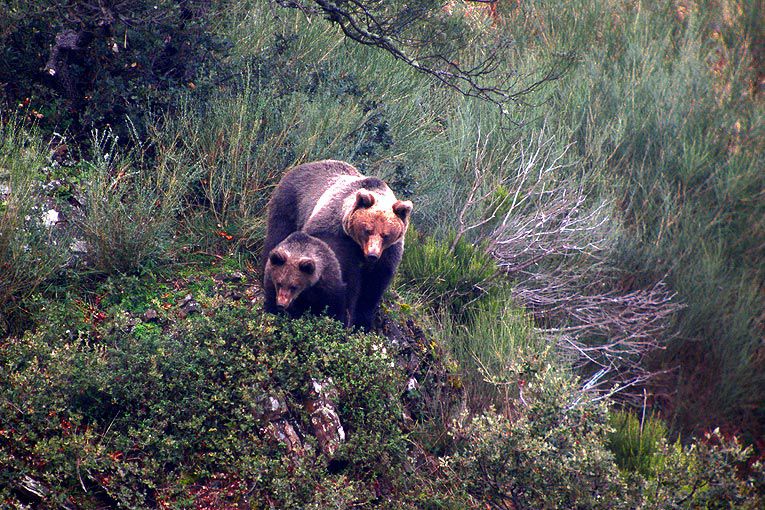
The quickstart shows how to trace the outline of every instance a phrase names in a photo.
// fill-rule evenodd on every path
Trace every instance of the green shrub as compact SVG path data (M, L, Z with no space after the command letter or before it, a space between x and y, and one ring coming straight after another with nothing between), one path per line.
M241 490L233 495L238 501L269 502L281 507L322 507L335 499L341 507L375 498L373 484L393 485L402 469L406 444L400 427L399 376L379 337L346 333L340 324L325 317L292 321L260 316L246 305L212 308L167 322L144 322L123 308L120 283L99 288L102 293L113 287L115 295L104 295L83 309L74 299L47 303L48 322L21 338L11 338L0 344L0 423L0 500L12 505L33 498L40 509L62 505L145 508L163 504L181 507L217 476L242 481ZM302 403L313 380L331 379L340 395L336 405L348 438L336 455L341 470L333 475L311 436L311 418ZM264 435L263 400L281 395L287 405L289 421L300 431L307 449L302 456L291 455L285 445ZM38 497L32 496L29 486L41 488Z
M498 414L491 410L470 420L455 432L456 452L442 460L441 466L448 475L445 481L460 480L462 485L452 487L451 494L466 507L477 508L483 505L499 508L634 508L636 494L628 489L603 441L607 428L605 407L590 402L585 395L580 394L570 377L548 366L532 363L502 382L514 386L518 392L510 415Z
M124 273L133 272L148 264L155 263L167 258L170 244L179 224L178 217L182 200L192 173L178 165L169 165L165 159L152 168L148 168L132 154L122 152L117 143L118 139L108 131L103 133L94 132L92 159L82 163L83 171L85 210L84 215L77 223L87 244L87 256L95 270L106 273L120 272Z
M492 409L455 423L452 433L453 451L439 459L439 476L424 479L418 497L422 508L611 508L751 509L760 508L765 497L765 473L760 462L752 462L752 448L743 448L736 439L726 438L716 431L684 447L678 442L669 446L664 436L666 430L658 421L644 425L644 436L651 434L650 456L646 445L649 439L643 436L642 451L637 455L631 438L620 442L615 437L634 436L635 432L616 431L611 427L606 407L581 391L573 377L547 364L527 357L492 382L513 388L515 395L503 414ZM638 471L621 471L618 466L627 459ZM616 446L616 456L610 451Z
M761 461L752 462L752 447L744 448L738 439L723 436L716 430L684 447L679 443L663 446L662 459L647 479L643 491L644 504L646 508L729 509L755 510L762 507L765 502L765 471Z
M628 411L617 411L610 414L610 423L612 430L608 437L608 448L614 454L616 463L623 469L638 473L647 477L653 474L659 464L668 433L666 426L659 418L649 416L647 420L642 422L638 418Z
M463 239L454 242L454 235L443 240L421 234L411 225L405 241L406 246L397 278L398 283L415 291L421 300L438 310L442 308L448 311L457 321L466 322L468 318L467 311L472 303L488 298L497 284L498 269L493 259L482 250Z

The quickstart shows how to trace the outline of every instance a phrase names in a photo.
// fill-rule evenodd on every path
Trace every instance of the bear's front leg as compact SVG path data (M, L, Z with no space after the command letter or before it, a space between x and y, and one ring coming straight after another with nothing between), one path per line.
M371 266L366 268L362 272L362 278L359 294L353 312L352 324L369 332L385 291L392 281L398 262L394 253L385 252L381 259Z
M341 322L345 328L349 326L349 314L346 305L345 295L343 290L343 296L331 302L327 308L327 312L329 316Z

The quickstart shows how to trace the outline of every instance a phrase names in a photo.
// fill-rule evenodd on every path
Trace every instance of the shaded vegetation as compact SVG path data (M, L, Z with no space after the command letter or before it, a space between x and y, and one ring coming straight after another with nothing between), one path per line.
M3 4L3 18L0 22L0 100L6 109L19 111L40 123L47 133L66 132L82 141L86 140L91 129L110 126L125 140L131 128L137 128L143 137L156 117L176 105L185 89L206 96L224 76L218 59L225 54L226 42L210 29L215 15L226 3L203 0L109 1L97 3L61 1L11 0Z

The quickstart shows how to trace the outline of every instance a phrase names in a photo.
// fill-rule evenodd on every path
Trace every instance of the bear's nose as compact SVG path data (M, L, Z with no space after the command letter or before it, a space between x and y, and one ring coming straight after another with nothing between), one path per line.
M369 253L366 258L368 262L374 263L375 262L379 259L379 256L377 254Z

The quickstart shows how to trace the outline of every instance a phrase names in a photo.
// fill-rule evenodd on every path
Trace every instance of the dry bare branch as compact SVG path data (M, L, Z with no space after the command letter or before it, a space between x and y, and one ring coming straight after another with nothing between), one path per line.
M513 294L533 315L541 333L549 337L586 377L583 384L586 389L599 392L599 398L619 392L627 396L639 393L639 388L650 376L641 363L646 354L662 346L668 335L673 317L682 306L661 278L641 285L635 277L609 263L610 246L614 242L616 221L609 203L591 201L583 189L560 176L568 165L566 158L567 147L556 150L550 137L542 129L535 139L518 145L514 154L498 158L487 151L487 141L478 134L474 156L470 163L475 180L458 217L458 236L470 232L485 245L507 277L515 282Z

